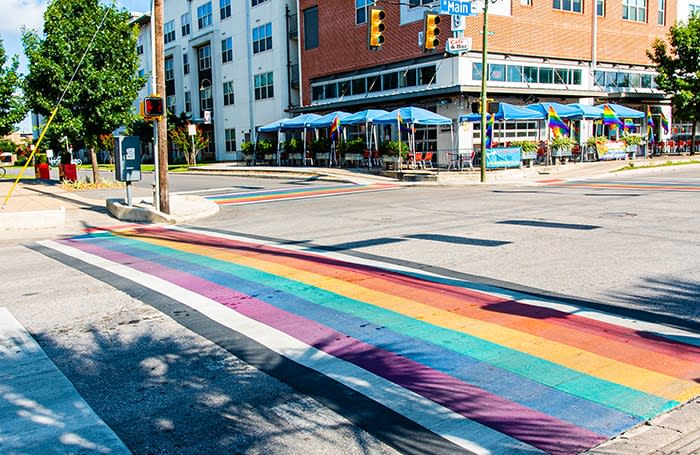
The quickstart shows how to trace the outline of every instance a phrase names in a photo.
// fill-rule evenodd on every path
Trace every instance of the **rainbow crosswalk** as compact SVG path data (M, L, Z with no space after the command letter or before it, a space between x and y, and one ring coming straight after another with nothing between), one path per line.
M131 226L91 232L71 239L41 242L42 246L120 276L188 305L211 319L308 368L318 372L412 420L454 444L476 453L508 453L541 452L557 454L579 453L680 404L700 395L700 336L687 331L629 319L524 294L402 268L326 254L221 234L182 228Z
M550 179L537 182L546 186L557 187L589 188L598 189L612 189L633 190L656 191L684 191L691 192L700 191L700 181L696 179L685 180L666 180L662 181L658 180L639 181L619 180L570 180Z
M360 193L389 190L401 187L395 184L379 183L372 183L370 184L343 184L327 186L317 186L286 188L247 192L211 195L206 198L220 205L233 205L250 204L322 197L334 196L346 194Z

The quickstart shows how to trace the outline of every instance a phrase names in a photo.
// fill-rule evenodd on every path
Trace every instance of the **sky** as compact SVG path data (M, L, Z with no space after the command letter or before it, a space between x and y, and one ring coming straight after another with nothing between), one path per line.
M23 26L41 32L43 23L43 15L46 8L47 0L0 0L0 15L3 19L0 23L0 37L8 57L17 54L20 58L20 72L26 73L27 62L24 57L21 39L21 30ZM130 11L136 11L145 12L150 10L150 0L118 0L114 2L118 8L124 8ZM31 131L31 123L27 117L18 127L22 131ZM103 3L111 3L111 1L102 0Z

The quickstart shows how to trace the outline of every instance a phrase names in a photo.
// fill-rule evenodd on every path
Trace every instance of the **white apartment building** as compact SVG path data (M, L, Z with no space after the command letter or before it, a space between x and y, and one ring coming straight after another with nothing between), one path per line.
M169 111L179 115L184 112L193 122L201 125L209 140L209 148L201 157L206 160L227 161L242 159L241 143L246 140L254 140L257 127L289 115L288 110L299 105L298 25L296 2L288 0L165 0L163 33L165 65L166 105ZM137 46L141 61L140 72L144 75L151 75L153 52L150 15L146 14L133 20L141 26ZM152 93L150 82L140 92L139 99Z

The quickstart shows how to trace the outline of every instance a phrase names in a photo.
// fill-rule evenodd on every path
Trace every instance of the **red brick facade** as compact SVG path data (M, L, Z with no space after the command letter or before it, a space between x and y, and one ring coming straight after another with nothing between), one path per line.
M313 78L417 58L424 56L417 43L417 36L422 27L422 20L400 26L400 7L395 3L377 2L386 12L385 43L379 51L374 52L367 49L367 24L355 25L355 0L300 0L301 31L303 31L303 10L318 6L319 47L304 51L304 36L301 32L301 58L304 93L303 105L310 104L309 83ZM489 30L495 34L489 36L489 52L518 55L557 58L586 61L591 61L592 15L595 0L583 0L583 13L564 12L552 8L552 0L531 0L532 6L521 5L519 0L511 0L512 16L489 15ZM666 26L657 25L658 0L647 0L647 23L622 20L622 0L605 0L605 16L597 19L597 60L601 62L649 65L645 52L656 37L664 36L676 19L677 0L666 1ZM467 19L467 29L464 35L473 37L475 51L481 50L481 33L483 18L482 14ZM444 49L444 37L451 36L449 16L442 16L440 52Z

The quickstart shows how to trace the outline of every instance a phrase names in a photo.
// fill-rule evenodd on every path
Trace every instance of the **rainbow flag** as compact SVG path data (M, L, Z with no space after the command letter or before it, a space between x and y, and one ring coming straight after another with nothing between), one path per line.
M669 131L669 122L668 120L662 112L660 118L661 116L661 120L660 120L662 128L663 128L665 133L668 133Z
M603 125L610 125L611 128L618 127L622 127L623 123L616 114L614 110L606 103L603 110Z
M494 120L495 116L489 114L489 118L487 121L486 127L485 142L485 148L489 150L492 146L492 142L494 125Z
M340 120L338 116L336 115L330 127L330 135L331 141L334 141L338 138L340 130Z
M636 127L632 119L624 119L624 130L628 131L632 133L636 132Z
M403 119L399 111L397 114L397 118L400 131L401 132L405 132L410 133L414 132L413 126L411 125L409 126Z
M558 115L554 107L550 105L548 112L548 126L553 132L555 137L562 135L569 135L569 126L565 124L562 120Z
M654 142L654 124L650 108L650 106L647 106L647 127L649 142Z

